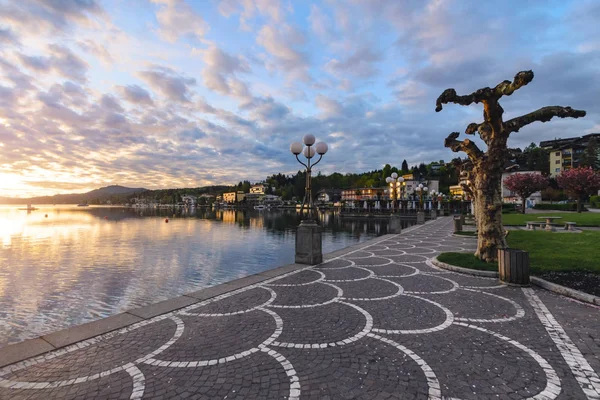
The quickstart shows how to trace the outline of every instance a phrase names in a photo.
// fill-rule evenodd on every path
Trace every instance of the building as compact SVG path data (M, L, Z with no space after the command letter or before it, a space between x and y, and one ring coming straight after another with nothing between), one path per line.
M265 194L267 187L263 185L255 185L250 188L250 193L253 194Z
M504 172L502 175L501 191L502 197L502 201L506 203L514 203L521 202L521 198L515 193L506 188L504 184L504 180L509 176L516 174L530 173L537 174L543 174L539 171L513 171L511 172ZM542 200L541 192L538 191L529 196L526 200L533 205L538 202Z
M355 188L353 189L345 189L341 191L341 201L353 201L374 200L381 199L379 200L389 199L389 188Z
M322 203L334 203L340 201L342 192L340 189L321 189L317 194L317 202Z
M187 195L183 195L182 198L182 203L183 201L184 205L192 207L197 205L197 200L196 196Z
M452 199L463 199L467 196L461 184L457 185L455 185L449 186L449 193Z
M238 192L231 192L223 193L223 200L225 203L232 204L238 203L244 200L245 198L245 193L241 191L236 191Z
M582 156L591 138L595 138L600 147L600 133L593 133L580 137L576 137L564 139L559 139L540 142L540 147L548 151L549 153L550 173L551 177L555 177L565 170L579 167Z

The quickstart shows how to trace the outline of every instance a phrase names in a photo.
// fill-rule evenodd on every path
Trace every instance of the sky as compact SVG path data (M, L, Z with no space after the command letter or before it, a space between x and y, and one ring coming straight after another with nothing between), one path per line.
M309 132L328 144L330 150L316 169L322 172L360 172L381 168L388 163L399 167L404 158L411 165L457 157L442 145L449 132L463 131L470 122L482 122L482 106L446 105L441 113L435 113L435 100L444 89L452 87L461 95L513 78L518 71L533 69L536 78L527 86L501 100L506 120L550 104L587 110L587 117L532 124L511 136L509 147L524 147L533 142L600 132L598 92L600 85L600 1L579 1L379 0L0 0L0 196L19 197L85 191L112 184L145 188L192 187L262 180L273 173L294 173L301 168L288 147Z

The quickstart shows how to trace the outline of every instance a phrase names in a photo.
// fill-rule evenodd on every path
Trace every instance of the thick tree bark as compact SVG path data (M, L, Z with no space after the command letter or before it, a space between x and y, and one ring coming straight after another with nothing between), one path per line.
M453 103L466 106L475 103L483 103L484 123L470 123L464 133L471 134L477 133L487 146L487 151L483 152L476 144L468 139L458 141L459 132L453 132L446 139L444 145L455 152L462 151L466 153L473 165L471 180L473 184L474 211L477 216L478 233L478 247L475 255L481 259L490 262L497 259L497 249L507 247L502 222L501 178L508 152L507 141L510 134L535 121L546 122L555 117L570 117L577 118L585 116L585 111L565 107L555 106L544 107L531 113L503 122L503 110L498 101L501 97L511 95L514 91L531 82L534 76L533 71L522 71L516 74L513 81L504 80L493 88L485 87L465 96L459 96L454 89L447 89L438 98L436 104L436 112L441 111L444 104ZM523 199L523 212L525 212L525 199Z
M522 214L525 214L526 212L526 196L521 196L522 202Z

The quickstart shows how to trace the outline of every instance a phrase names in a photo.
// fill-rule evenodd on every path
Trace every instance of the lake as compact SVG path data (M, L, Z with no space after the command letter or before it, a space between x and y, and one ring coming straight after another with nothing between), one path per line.
M172 209L151 210L113 207L41 206L35 211L18 210L18 205L0 206L0 347L12 343L114 314L294 262L295 229L301 219L294 211L210 210L201 208L192 210ZM387 220L346 220L333 213L320 214L320 222L323 227L323 252L327 253L387 233Z

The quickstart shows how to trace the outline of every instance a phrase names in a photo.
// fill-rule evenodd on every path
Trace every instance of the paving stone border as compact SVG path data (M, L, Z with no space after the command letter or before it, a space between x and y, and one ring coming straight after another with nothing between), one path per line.
M530 281L533 284L549 291L588 303L600 306L600 297L550 282L541 278L535 276L531 276ZM499 276L498 272L477 270L460 267L441 262L435 257L430 260L432 264L438 267L459 273L477 276L496 278Z
M300 264L288 264L221 284L202 289L173 298L133 309L114 315L64 329L0 348L0 368L68 346L104 334L121 329L142 321L151 319L157 316L181 309L194 304L258 283L289 273L309 268L309 266ZM374 245L394 235L388 234L353 245L339 250L324 254L324 262L357 250ZM410 231L412 227L404 231Z

